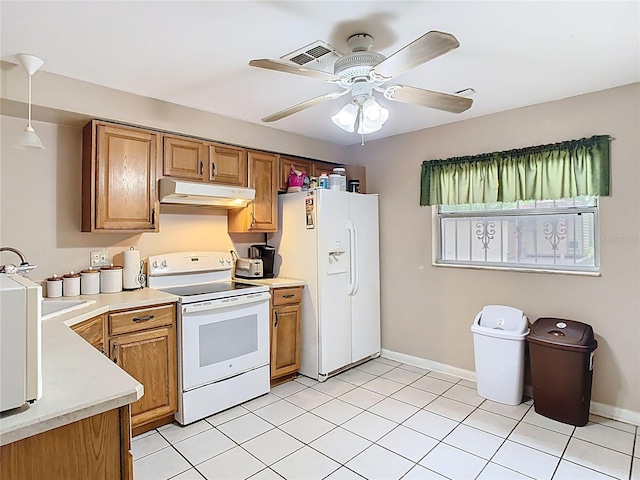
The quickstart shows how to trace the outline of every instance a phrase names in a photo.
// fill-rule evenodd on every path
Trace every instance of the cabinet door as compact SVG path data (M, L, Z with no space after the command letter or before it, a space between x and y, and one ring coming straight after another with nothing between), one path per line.
M209 145L209 182L246 187L248 183L247 172L247 161L246 150L219 145Z
M156 170L159 148L159 134L147 131L97 123L95 166L95 223L90 230L86 230L83 224L83 231L106 230L119 231L157 231L156 215L157 211L156 198Z
M175 329L171 327L148 330L143 332L120 335L110 339L110 355L113 361L144 386L144 394L142 398L131 405L132 428L177 412L177 383L176 342Z
M337 164L326 163L322 162L312 162L312 176L319 177L324 171L327 175L332 174L333 168L341 166Z
M248 169L249 187L255 189L255 200L243 209L230 209L228 213L228 233L259 232L275 232L277 228L277 168L279 159L277 155L263 152L248 151Z
M208 152L207 145L200 141L176 137L164 136L164 175L179 178L194 180L201 180L205 179L205 172L208 162Z
M271 379L285 375L298 372L300 363L300 326L301 304L295 304L274 308L272 314L271 343Z
M105 353L104 346L104 316L100 315L77 324L71 327L76 333L97 349L103 353Z
M311 176L311 165L309 161L287 157L281 157L280 164L279 187L279 191L286 191L288 187L288 183L291 167L293 166L294 169L305 173L309 176Z

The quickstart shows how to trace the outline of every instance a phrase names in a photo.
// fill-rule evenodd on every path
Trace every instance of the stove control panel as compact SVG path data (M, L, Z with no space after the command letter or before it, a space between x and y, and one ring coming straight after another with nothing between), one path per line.
M233 263L230 252L201 251L199 252L183 252L152 256L147 259L149 276L160 276L174 274L179 274L216 271L228 271L232 269Z

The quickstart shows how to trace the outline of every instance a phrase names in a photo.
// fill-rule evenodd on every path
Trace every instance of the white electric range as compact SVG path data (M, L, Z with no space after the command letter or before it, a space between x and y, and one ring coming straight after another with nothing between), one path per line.
M148 287L179 296L178 320L178 411L175 416L178 422L185 425L269 392L270 386L269 353L269 288L232 281L233 260L230 253L205 251L164 254L148 258Z

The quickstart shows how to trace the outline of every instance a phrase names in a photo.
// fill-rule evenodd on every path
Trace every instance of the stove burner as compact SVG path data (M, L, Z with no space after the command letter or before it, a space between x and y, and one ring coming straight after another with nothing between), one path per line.
M255 285L237 282L216 282L214 283L210 283L173 287L162 288L161 290L168 293L183 297L231 291L239 290L247 288L255 288Z

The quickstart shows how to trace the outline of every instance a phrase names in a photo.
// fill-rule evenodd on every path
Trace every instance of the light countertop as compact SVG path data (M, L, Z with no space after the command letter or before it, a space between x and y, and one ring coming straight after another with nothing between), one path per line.
M85 320L110 311L147 306L177 301L178 297L151 289L146 288L138 291L71 297L64 297L96 302L83 307L42 321L42 371L43 393L42 398L29 405L0 414L0 446L19 440L116 408L132 403L141 398L144 392L142 385L73 331L69 327Z
M306 282L302 280L288 278L282 277L277 277L275 278L248 279L242 278L234 278L234 280L245 283L262 285L266 285L272 288L290 287L305 286Z

